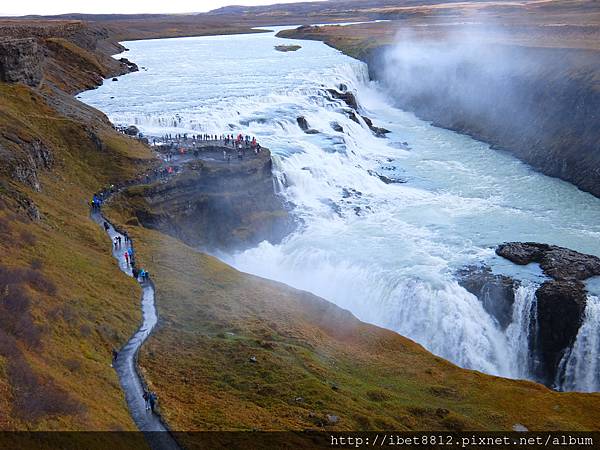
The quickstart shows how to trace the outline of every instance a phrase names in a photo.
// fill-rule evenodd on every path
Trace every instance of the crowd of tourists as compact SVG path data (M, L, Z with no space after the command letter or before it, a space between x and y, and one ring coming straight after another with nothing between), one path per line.
M257 155L263 150L256 137L240 134L236 135L232 134L184 134L166 134L161 137L153 138L151 143L156 147L161 147L167 151L163 151L166 161L171 161L176 153L183 154L191 153L197 158L202 150L207 150L212 151L216 147L220 147L223 152L223 159L227 161L231 161L232 156L237 154L237 158L241 160L249 154L253 154Z

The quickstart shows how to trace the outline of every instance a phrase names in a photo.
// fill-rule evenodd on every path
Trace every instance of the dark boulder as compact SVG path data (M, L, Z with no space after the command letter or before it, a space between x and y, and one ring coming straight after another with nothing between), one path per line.
M365 116L360 116L372 132L378 137L385 137L386 134L390 132L390 131L384 128L374 126L372 120ZM345 112L349 119L353 121L358 124L362 125L358 115L353 111L345 111Z
M515 242L500 244L496 249L496 254L505 258L516 264L525 265L534 262L539 262L540 259L543 252L549 249L549 245L526 242L527 243Z
M343 132L344 130L342 126L339 123L335 122L331 122L331 124L330 124L333 130L337 132Z
M519 284L508 276L493 274L490 268L486 266L468 266L458 272L458 281L461 286L480 300L486 312L496 319L500 326L504 329L512 322L512 310L515 298L515 289Z
M114 77L112 79L113 83L114 82L118 81L118 78Z
M371 170L368 170L369 175L378 177L378 178L386 184L402 184L407 182L407 180L402 178L393 178L380 174L375 171Z
M125 58L124 57L119 59L119 61L126 70L126 72L135 72L139 71L138 65Z
M305 117L304 116L300 116L296 118L298 125L303 131L307 131L309 129L309 125Z
M136 126L132 125L131 125L124 130L124 133L130 136L138 136L139 132L139 130Z
M551 384L555 378L558 366L565 350L572 346L582 323L586 304L586 292L583 284L578 281L547 281L536 292L537 302L538 324L537 349L540 355L543 372L547 384Z
M600 275L600 258L592 255L587 255L562 247L551 245L528 242L523 243L519 242L512 242L499 245L496 251L497 254L517 264L524 265L533 262L537 262L546 274L556 280L584 280L590 277Z
M385 129L385 128L374 126L372 120L369 118L365 116L361 116L367 125L374 134L378 137L385 137L386 133L390 133L390 130Z
M358 110L358 104L355 95L351 92L340 92L334 89L327 89L327 92L335 99L341 100L345 102L349 107L355 110Z
M347 111L346 113L349 118L350 119L355 122L355 123L360 124L360 121L354 111Z
M310 128L308 123L305 117L304 116L300 116L296 118L298 125L305 133L310 134L319 134L318 130L317 130Z

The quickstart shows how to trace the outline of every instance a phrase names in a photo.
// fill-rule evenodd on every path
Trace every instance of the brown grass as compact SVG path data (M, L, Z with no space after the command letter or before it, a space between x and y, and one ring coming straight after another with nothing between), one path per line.
M19 159L26 149L16 146L4 137L18 135L23 142L41 140L54 156L54 165L50 170L39 167L40 193L10 179L10 169L0 175L0 232L0 285L5 284L0 313L0 429L54 430L59 429L134 429L115 372L110 366L110 350L123 344L137 326L140 316L138 301L140 293L136 284L120 274L110 254L110 244L101 231L88 217L87 200L95 190L113 181L130 177L147 164L152 156L146 148L106 127L99 127L94 131L104 141L104 150L100 153L89 137L89 130L83 125L61 115L48 106L40 95L25 87L0 84L0 144ZM21 199L29 199L40 210L42 221L34 222L29 219L20 205Z
M332 46L352 56L359 57L368 49L395 42L398 33L408 33L411 39L442 40L457 33L467 33L475 41L497 44L542 47L570 48L600 50L600 9L593 0L571 0L564 2L545 2L525 1L518 4L504 5L500 2L463 2L457 3L423 2L419 5L379 7L375 0L371 8L361 10L374 18L392 20L388 22L369 23L347 26L326 26L298 32L287 30L280 33L281 37L321 40Z

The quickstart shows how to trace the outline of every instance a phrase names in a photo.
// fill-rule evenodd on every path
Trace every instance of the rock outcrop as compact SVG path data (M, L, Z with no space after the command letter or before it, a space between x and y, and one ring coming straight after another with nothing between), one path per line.
M214 154L188 164L183 173L165 182L151 185L123 193L124 201L128 202L138 221L147 227L154 228L178 238L192 246L210 250L237 250L254 246L264 240L278 242L292 230L293 223L281 198L275 194L273 185L272 164L269 151L265 149L257 156L250 156L241 161L236 159L228 163L222 160L222 149L216 148Z
M493 274L489 267L468 266L458 272L459 284L468 291L477 297L481 301L486 312L496 319L500 326L504 329L512 322L512 310L515 298L515 289L518 283L508 276Z
M373 133L378 137L385 137L386 134L391 132L390 131L384 128L375 126L370 118L367 117L363 115L362 118Z
M348 91L346 85L342 84L340 86L341 92L334 89L327 89L327 92L335 99L341 100L351 109L345 111L346 115L353 121L358 124L361 124L358 113L359 107L355 96L352 92ZM381 127L375 126L370 118L363 115L359 115L376 137L383 137L391 131ZM343 129L338 123L332 123L332 128L336 131L343 131Z
M308 122L304 116L300 116L296 118L298 125L303 131L307 131L309 128Z
M126 58L123 57L119 59L119 62L127 68L126 72L135 72L139 71L139 67L137 65Z
M565 350L573 345L583 320L586 304L586 292L583 284L578 281L547 281L536 292L537 301L538 339L538 350L543 367L541 372L549 385L555 378L558 367Z
M343 132L344 130L342 126L337 122L331 122L330 125L334 131L339 132Z
M113 34L107 29L97 25L81 21L34 21L0 23L0 81L12 83L22 82L32 87L41 86L72 94L97 87L106 78L117 76L138 70L137 65L124 58L117 60L109 55L120 52L125 48L114 40Z
M593 276L600 276L600 258L557 246L530 242L513 242L500 245L496 250L497 254L519 265L538 263L542 269L552 280L544 282L536 292L537 302L537 327L538 333L535 337L535 350L540 357L541 367L536 368L542 381L551 385L555 379L560 361L565 351L573 345L584 318L587 296L585 286L582 281Z
M9 175L13 180L26 185L39 192L41 189L38 174L40 170L46 170L51 168L54 162L53 154L40 139L34 139L30 141L26 141L14 135L0 135L0 159L5 165L4 169L9 171ZM11 147L16 146L17 150L12 150L2 145L2 141L12 143Z
M591 277L600 275L600 258L592 255L587 255L565 248L552 245L528 242L523 243L519 242L512 242L499 245L496 251L497 254L519 265L525 265L534 262L539 263L545 274L557 280L584 280Z
M0 38L0 81L4 82L13 83L20 82L32 87L37 87L41 82L43 75L43 66L44 56L41 48L35 40L31 38L21 38L17 39L9 38Z
M340 92L334 89L327 89L327 91L332 97L336 99L341 100L347 104L351 108L358 111L358 103L353 93L348 91Z
M296 118L298 125L305 133L310 134L317 134L318 130L313 129L309 126L308 122L304 116L300 116Z
M125 134L136 137L139 135L139 130L136 126L132 125L129 125L124 131Z

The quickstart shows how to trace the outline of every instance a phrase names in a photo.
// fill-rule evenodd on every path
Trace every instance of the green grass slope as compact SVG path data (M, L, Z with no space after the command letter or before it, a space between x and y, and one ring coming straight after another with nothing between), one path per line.
M244 274L161 233L130 225L130 232L135 237L139 262L150 271L157 286L157 301L160 318L158 330L142 349L140 360L146 379L159 395L162 413L174 430L289 430L318 429L349 430L510 430L519 422L532 430L597 430L600 423L600 394L557 393L535 383L503 379L460 368L431 354L415 343L393 332L360 322L348 312L322 299L277 283ZM130 218L126 205L117 198L108 212L117 222L126 223ZM327 415L339 416L339 421L331 423Z

